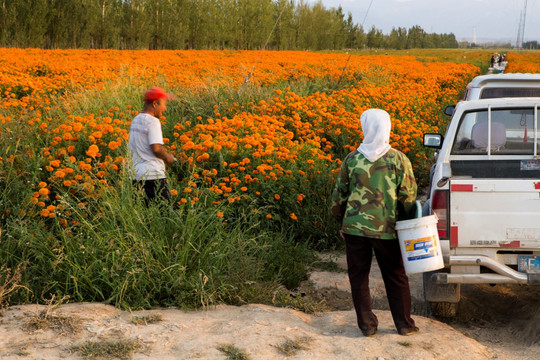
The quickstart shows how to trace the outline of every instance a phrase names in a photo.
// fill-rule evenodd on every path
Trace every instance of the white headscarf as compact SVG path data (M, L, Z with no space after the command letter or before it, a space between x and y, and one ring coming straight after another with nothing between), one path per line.
M362 130L365 138L358 148L358 151L364 155L370 162L374 162L382 156L387 153L390 148L389 142L391 127L391 121L390 116L386 111L379 109L369 109L362 114L360 119Z

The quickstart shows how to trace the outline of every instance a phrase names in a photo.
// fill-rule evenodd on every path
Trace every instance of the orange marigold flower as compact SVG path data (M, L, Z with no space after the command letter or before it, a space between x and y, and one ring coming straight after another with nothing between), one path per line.
M111 141L110 143L109 141L108 147L110 150L114 150L118 148L119 146L120 148L121 143L115 141Z
M219 211L218 211L216 215L218 216L216 217L223 218L224 217L224 213Z
M92 157L96 157L98 155L99 151L99 147L97 145L93 144L94 145L90 145L86 153L86 155Z
M271 214L267 214L266 217L267 219L271 219L272 217L272 215Z
M280 200L280 195L279 194L275 194L274 197L276 200Z
M66 173L64 171L60 170L59 170L55 172L55 176L58 178L62 178L65 177Z
M298 219L296 215L294 214L296 213L291 213L290 216L291 219L295 221Z

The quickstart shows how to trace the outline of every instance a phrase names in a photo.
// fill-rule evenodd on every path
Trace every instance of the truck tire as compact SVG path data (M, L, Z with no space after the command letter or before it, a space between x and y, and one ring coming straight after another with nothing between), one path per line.
M439 318L452 318L456 316L457 308L457 303L441 302L428 302L428 315Z
M423 273L423 283L424 297L426 304L426 311L429 317L431 315L436 317L447 318L456 317L457 305L460 299L460 284L438 284L433 281L433 274L444 271L445 270L439 270L437 271L427 272Z

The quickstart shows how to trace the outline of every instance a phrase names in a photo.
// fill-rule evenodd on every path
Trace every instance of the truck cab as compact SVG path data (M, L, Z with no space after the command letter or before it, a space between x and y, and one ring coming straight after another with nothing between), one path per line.
M432 304L434 314L455 311L455 304L460 301L460 284L497 284L514 283L528 285L540 285L540 141L539 116L540 98L490 98L481 100L462 101L456 107L444 138L439 134L424 134L424 146L437 148L437 159L432 171L428 200L424 209L424 214L435 214L438 218L438 231L443 251L445 269L424 275L425 299ZM440 310L445 307L451 310Z

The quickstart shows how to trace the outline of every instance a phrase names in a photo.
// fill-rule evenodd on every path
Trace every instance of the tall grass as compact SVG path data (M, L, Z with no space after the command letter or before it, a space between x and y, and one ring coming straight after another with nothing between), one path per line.
M20 292L17 301L31 301L55 294L69 294L72 301L99 301L127 308L147 308L158 305L188 307L206 306L220 302L237 304L251 301L246 295L254 284L264 284L274 290L282 283L292 287L305 278L305 264L311 253L307 246L290 240L287 233L271 232L245 214L238 216L233 222L225 222L205 207L205 200L176 210L164 203L156 203L147 208L125 174L114 181L115 186L102 186L99 198L88 202L82 209L77 206L80 200L66 194L60 194L65 211L69 211L77 221L63 227L56 218L39 221L30 218L8 223L5 230L9 234L0 247L0 258L14 266L18 263L28 263L20 282L32 291Z

